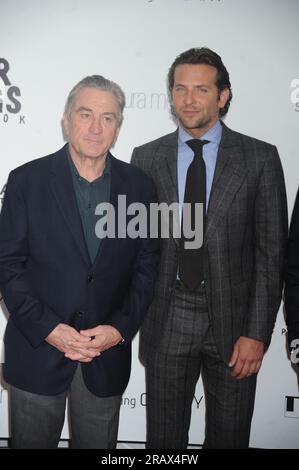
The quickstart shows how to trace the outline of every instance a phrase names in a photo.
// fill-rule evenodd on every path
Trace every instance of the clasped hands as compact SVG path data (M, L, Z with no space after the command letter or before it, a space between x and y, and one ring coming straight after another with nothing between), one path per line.
M100 325L90 329L77 331L72 327L66 324L61 323L47 336L46 341L55 348L64 353L65 357L71 360L88 363L98 356L104 351L118 344L122 339L121 335L117 329L110 325Z

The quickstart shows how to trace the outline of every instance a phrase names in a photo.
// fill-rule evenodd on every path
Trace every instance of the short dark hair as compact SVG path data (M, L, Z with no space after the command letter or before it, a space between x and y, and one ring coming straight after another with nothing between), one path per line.
M221 57L216 53L210 49L205 47L200 48L193 48L186 51L177 56L170 68L168 74L168 89L170 102L172 101L171 97L174 84L174 80L175 70L178 65L187 64L206 64L215 67L217 71L216 85L220 93L224 89L229 89L229 97L224 107L219 112L220 117L225 116L228 111L232 97L231 85L228 72L222 61Z

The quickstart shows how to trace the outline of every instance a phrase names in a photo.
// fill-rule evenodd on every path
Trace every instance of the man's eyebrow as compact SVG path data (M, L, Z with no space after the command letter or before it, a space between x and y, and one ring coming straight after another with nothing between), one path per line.
M211 84L207 84L199 82L200 83L198 83L193 86L198 87L204 87L208 88L212 86ZM178 82L176 83L174 83L174 87L177 86L185 87L188 86L184 83Z
M77 110L76 108L76 112L80 112L84 111L88 112L92 112L92 110L83 106L79 107Z

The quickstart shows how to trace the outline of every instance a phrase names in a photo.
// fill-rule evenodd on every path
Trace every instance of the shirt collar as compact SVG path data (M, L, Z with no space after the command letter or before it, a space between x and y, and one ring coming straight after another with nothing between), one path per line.
M203 140L207 140L216 144L219 146L222 134L222 126L220 122L220 120L218 120L211 129L210 129L200 138ZM178 135L179 143L183 145L187 141L194 138L180 125L179 126Z

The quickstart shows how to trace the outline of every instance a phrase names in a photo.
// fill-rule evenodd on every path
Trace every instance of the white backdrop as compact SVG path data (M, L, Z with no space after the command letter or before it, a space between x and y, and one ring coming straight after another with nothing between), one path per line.
M299 34L298 30L299 0L53 0L47 3L36 0L0 0L0 199L3 193L9 171L22 163L53 152L62 146L61 120L66 96L74 84L86 75L101 74L119 83L126 93L127 105L123 126L113 153L121 159L129 162L132 148L175 129L169 115L166 94L166 77L168 69L176 55L189 48L197 46L207 46L219 53L230 73L234 96L226 124L236 130L277 145L284 168L291 214L298 183L299 66L298 59ZM267 354L258 381L258 389L252 429L251 446L267 448L299 448L299 398L297 377L286 356L283 314L280 310L270 350ZM119 441L145 441L145 408L144 371L137 358L137 338L135 339L131 379L124 396L120 422ZM201 383L199 383L194 401L190 439L193 444L202 444L204 432L204 403ZM3 383L0 392L0 438L8 436L7 407L7 394ZM5 327L4 305L0 311L0 339Z

